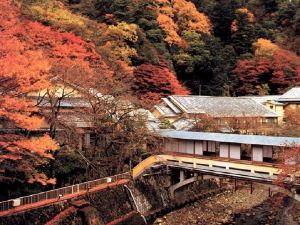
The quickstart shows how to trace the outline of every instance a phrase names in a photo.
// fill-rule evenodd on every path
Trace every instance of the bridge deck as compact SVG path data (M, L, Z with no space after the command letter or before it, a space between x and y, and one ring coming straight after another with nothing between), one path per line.
M280 172L279 169L274 167L270 165L262 165L250 164L241 162L233 161L226 161L217 159L197 158L189 156L167 155L159 155L155 156L152 156L141 162L138 166L133 169L132 174L133 178L136 178L143 173L149 168L154 165L167 165L173 167L196 170L204 172L211 173L218 175L225 175L235 177L245 178L255 180L260 180L271 181L277 178L277 176Z

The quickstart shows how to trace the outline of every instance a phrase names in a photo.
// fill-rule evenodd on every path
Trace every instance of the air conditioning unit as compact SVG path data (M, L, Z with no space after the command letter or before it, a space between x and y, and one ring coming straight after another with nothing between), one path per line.
M111 177L107 177L107 183L111 183L112 182L112 178Z
M15 199L14 199L12 204L14 208L15 207L22 205L21 204L21 199L19 198Z

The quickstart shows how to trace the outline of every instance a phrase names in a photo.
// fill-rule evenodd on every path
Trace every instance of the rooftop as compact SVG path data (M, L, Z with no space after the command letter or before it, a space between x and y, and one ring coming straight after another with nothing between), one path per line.
M174 95L169 97L169 100L178 106L183 112L191 114L208 114L214 117L274 117L278 117L278 114L271 110L254 100L250 98L234 97L225 97L203 96L178 96Z
M296 101L300 101L300 87L295 87L291 89L282 95L278 100L278 101L283 102Z
M252 99L258 102L258 103L263 104L269 101L276 101L274 102L278 101L279 98L281 98L281 95L267 95L265 96L242 96L239 98L247 98ZM280 104L279 102L278 104Z
M162 130L158 133L163 137L190 140L202 140L222 142L229 143L234 143L249 144L256 145L279 146L291 146L300 145L300 138L292 137L267 136L259 135L252 135L232 134L220 133L200 132L184 131L166 130Z

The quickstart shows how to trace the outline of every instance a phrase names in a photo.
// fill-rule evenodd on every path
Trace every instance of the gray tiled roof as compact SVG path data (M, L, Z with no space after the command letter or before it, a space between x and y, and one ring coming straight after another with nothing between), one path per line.
M82 98L65 98L60 102L60 106L63 107L67 108L83 107L83 108L87 107L91 107L91 106L88 101ZM50 107L50 104L48 99L43 99L39 102L38 106L41 107ZM35 99L33 100L37 101L39 100Z
M272 101L278 101L278 99L282 96L280 95L268 95L264 96L240 96L243 98L249 98L254 100L262 104L266 103L266 102L271 100ZM278 104L280 104L279 102Z
M192 119L190 119L182 118L172 123L172 126L177 130L189 130L193 128L195 124L195 121Z
M295 101L300 101L300 87L295 87L291 89L285 93L280 97L278 101L282 102Z
M158 104L160 105L157 105L154 107L166 117L172 117L177 115L170 107L162 104Z
M177 96L175 95L168 98L187 113L192 114L208 114L214 117L259 117L263 116L264 117L278 117L278 114L269 109L261 104L253 100L248 98L236 97L224 97L202 96Z
M253 135L231 134L220 133L200 132L185 131L165 130L160 130L159 134L163 137L182 139L191 140L202 140L222 142L229 143L235 143L248 144L257 145L280 146L291 146L300 145L300 138L290 137L269 136L257 135Z

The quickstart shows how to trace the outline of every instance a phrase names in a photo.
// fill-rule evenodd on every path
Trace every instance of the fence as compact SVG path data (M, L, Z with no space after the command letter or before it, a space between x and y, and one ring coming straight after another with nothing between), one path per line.
M1 202L0 203L0 212L8 210L18 206L30 204L49 199L53 199L58 198L61 196L65 196L65 195L77 193L81 191L88 190L101 184L118 181L118 180L122 179L126 179L130 178L130 173L126 173L120 174L113 176L85 182L61 188L48 191L35 194L5 201Z

